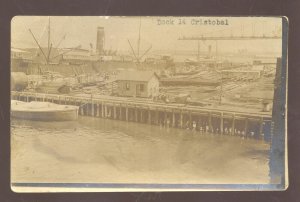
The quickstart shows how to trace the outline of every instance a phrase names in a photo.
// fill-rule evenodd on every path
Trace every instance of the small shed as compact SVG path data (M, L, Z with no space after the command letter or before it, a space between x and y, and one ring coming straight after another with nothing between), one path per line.
M138 97L145 97L149 98L153 97L158 96L159 92L159 79L158 75L154 72L148 71L121 71L118 75L116 80L117 84L117 93L119 96Z

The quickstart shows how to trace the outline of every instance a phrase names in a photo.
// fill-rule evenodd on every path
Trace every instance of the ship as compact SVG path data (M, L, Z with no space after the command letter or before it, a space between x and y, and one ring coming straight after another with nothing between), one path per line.
M11 52L11 72L23 72L27 74L44 74L45 71L57 72L65 77L75 76L76 77L88 74L96 74L102 72L112 73L117 71L117 69L147 69L151 70L156 69L166 69L175 65L172 56L161 54L155 56L146 56L151 49L152 45L144 52L140 54L140 43L138 43L138 51L133 50L133 47L129 40L128 41L131 53L116 51L118 50L105 49L105 34L104 27L97 27L95 48L91 42L89 49L85 49L79 44L73 47L60 48L59 46L66 37L65 34L55 47L51 44L50 33L50 19L49 17L48 32L48 47L42 47L32 31L28 29L37 46L34 48L22 48L12 47ZM138 41L140 42L140 29L139 32L139 37Z
M31 31L30 32L38 48L17 49L17 48L12 49L12 57L11 72L24 72L27 74L36 74L45 75L45 72L56 72L60 74L65 78L76 78L77 83L63 82L56 79L51 79L48 81L38 82L39 85L35 88L37 92L48 93L54 93L67 94L76 89L80 89L80 87L86 85L80 78L90 75L102 75L100 74L114 75L118 73L119 69L128 70L134 69L141 70L149 70L154 71L161 77L161 84L166 86L173 85L193 85L216 86L220 85L219 79L214 77L210 78L206 76L198 77L198 75L205 71L212 71L218 63L211 55L211 48L210 46L208 56L201 60L199 50L197 60L191 64L187 61L183 62L175 61L174 56L160 52L153 55L146 55L150 52L152 45L143 52L140 50L141 34L141 27L138 32L138 39L137 50L134 50L134 46L128 38L128 44L130 49L129 53L123 53L112 50L108 50L104 48L105 37L104 27L97 27L96 45L90 44L90 49L84 49L80 46L66 48L52 47L50 38L48 38L49 43L47 48L42 48ZM102 83L98 79L93 79L93 81L86 81L91 84L98 85ZM48 31L50 34L50 26L48 26ZM60 42L64 40L65 36Z
M53 103L47 102L40 102L36 101L26 102L14 100L11 100L11 118L24 119L38 121L73 121L78 119L78 114L79 108L78 106L68 105L61 105Z

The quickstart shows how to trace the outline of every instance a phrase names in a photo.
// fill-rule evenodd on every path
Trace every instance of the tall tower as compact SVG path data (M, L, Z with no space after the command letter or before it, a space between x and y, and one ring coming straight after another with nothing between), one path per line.
M96 49L96 53L99 54L104 54L104 48L105 38L104 27L97 27L97 34Z

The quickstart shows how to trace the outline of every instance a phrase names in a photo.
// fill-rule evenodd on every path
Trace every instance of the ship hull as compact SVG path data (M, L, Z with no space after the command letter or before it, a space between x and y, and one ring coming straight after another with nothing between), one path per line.
M78 119L78 115L79 107L75 106L66 106L68 105L62 106L58 105L60 108L58 109L52 109L56 104L51 103L50 107L48 108L42 109L44 108L32 109L28 108L25 106L29 103L23 102L17 101L17 102L13 102L11 106L11 118L24 119L38 121L73 121ZM16 103L18 105L20 106L16 106ZM62 107L66 108L64 110ZM24 107L21 106L24 105Z
M49 112L37 112L19 111L11 111L11 117L20 119L24 119L38 121L73 121L78 119L78 113L74 110L66 110L68 111Z

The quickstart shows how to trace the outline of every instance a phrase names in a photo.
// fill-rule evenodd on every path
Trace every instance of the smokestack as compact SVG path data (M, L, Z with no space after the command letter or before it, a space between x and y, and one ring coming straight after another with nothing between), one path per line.
M97 27L97 34L96 49L96 53L99 54L103 54L104 52L104 42L105 40L104 27Z

